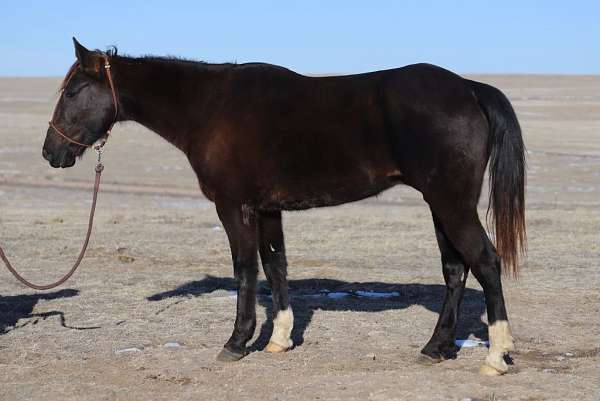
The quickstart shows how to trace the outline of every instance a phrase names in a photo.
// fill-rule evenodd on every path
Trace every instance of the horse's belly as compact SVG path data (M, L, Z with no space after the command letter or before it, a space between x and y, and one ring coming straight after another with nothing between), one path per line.
M395 170L388 173L374 177L362 177L352 180L330 180L314 181L310 183L302 182L293 183L269 190L267 195L261 203L261 208L268 209L295 210L303 210L318 207L333 206L364 199L375 195L393 186L402 182L400 171Z

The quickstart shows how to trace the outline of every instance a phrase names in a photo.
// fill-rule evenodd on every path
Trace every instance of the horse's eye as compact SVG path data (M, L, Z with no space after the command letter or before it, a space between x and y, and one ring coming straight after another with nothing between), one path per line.
M64 96L68 98L72 98L74 97L85 88L89 85L88 83L84 83L84 84L74 89L67 91L65 89Z

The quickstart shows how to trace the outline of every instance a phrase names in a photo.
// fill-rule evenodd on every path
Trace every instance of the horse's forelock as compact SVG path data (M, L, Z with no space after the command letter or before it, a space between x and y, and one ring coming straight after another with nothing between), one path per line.
M76 61L69 69L62 82L59 88L59 92L64 90L66 87L69 81L75 73L76 72L79 65L79 61Z
M79 65L79 61L75 61L71 66L63 79L59 88L59 92L65 89L69 81L76 72ZM118 55L118 50L116 46L110 46L106 52L102 52L99 50L95 50L100 53L104 53L106 56L111 57Z
M116 46L115 45L111 45L105 52L106 55L110 57L115 56L118 54L118 50Z

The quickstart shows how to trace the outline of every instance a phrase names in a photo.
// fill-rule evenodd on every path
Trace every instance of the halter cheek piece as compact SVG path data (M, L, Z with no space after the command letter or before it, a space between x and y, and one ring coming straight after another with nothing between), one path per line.
M113 121L108 128L105 135L103 136L102 140L98 145L92 144L85 144L77 141L66 135L63 131L58 128L54 122L54 115L49 124L54 130L57 133L62 137L69 142L86 148L93 147L99 154L102 148L105 144L109 136L114 125L117 121L118 113L118 105L116 92L114 84L111 73L111 68L108 57L104 57L104 67L111 91L113 100L114 108L115 112Z

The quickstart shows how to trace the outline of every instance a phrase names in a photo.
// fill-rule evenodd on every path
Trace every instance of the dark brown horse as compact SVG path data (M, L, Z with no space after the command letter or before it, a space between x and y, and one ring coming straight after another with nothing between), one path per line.
M236 324L218 359L226 361L238 360L247 354L246 344L254 334L258 255L272 290L274 329L267 351L278 352L290 349L293 315L288 301L287 270L281 212L342 204L372 196L397 184L406 184L420 191L432 212L447 289L442 310L432 338L421 352L433 362L454 356L458 311L469 269L473 271L485 293L491 346L482 371L487 374L500 374L508 371L504 357L513 347L501 285L501 269L515 275L525 239L524 212L525 161L520 127L509 101L499 90L485 84L468 80L439 67L426 64L348 76L310 78L271 64L210 64L170 58L147 57L137 58L119 56L114 52L89 51L75 41L76 61L66 78L53 120L56 127L75 141L90 145L103 136L114 120L121 121L136 121L167 139L187 155L204 195L214 203L229 239L238 291ZM65 139L49 127L42 154L53 167L70 167L86 148ZM490 176L490 208L495 229L495 248L478 219L477 206L488 159ZM105 60L109 62L118 100L114 105Z

